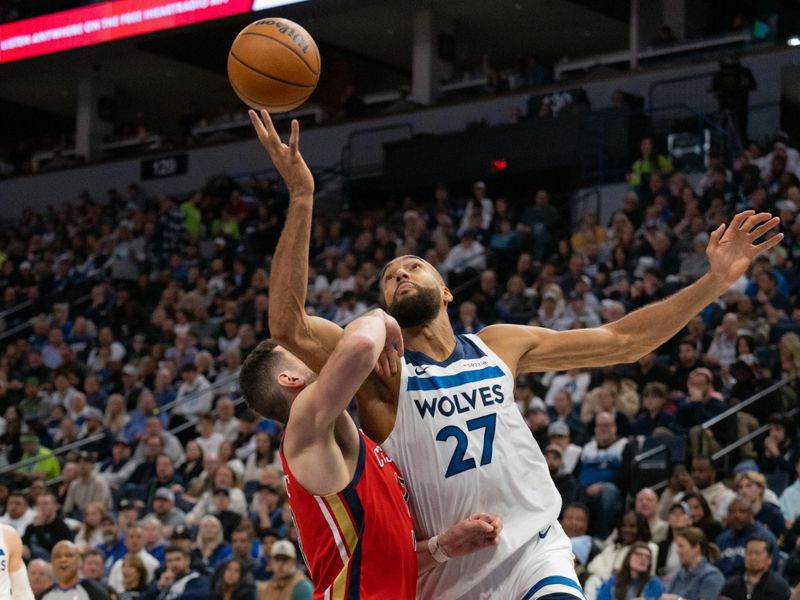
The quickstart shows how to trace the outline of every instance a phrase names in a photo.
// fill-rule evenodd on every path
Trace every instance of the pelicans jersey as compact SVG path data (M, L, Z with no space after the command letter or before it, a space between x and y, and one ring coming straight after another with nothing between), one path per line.
M418 597L423 599L478 598L499 597L491 590L481 587L502 564L504 570L539 539L543 538L560 513L561 498L552 481L545 459L517 407L513 398L514 377L508 368L480 338L474 335L458 335L453 355L440 362L414 351L405 349L396 421L392 432L382 445L403 473L410 492L411 507L418 539L428 539L475 512L499 514L505 519L499 546L486 548L467 556L449 560L421 577L418 586ZM574 577L570 554L566 549L564 569Z
M309 493L294 478L281 449L280 453L290 502L304 555L315 588L314 600L414 600L417 579L417 564L414 534L404 481L394 462L371 440L359 430L359 455L353 479L341 492L320 496Z

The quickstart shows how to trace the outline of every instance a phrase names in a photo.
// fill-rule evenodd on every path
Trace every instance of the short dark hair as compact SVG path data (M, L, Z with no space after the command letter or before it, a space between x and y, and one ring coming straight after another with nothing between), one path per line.
M180 370L181 373L190 372L194 372L198 371L198 370L197 366L192 362L183 365Z
M288 402L281 387L275 379L274 372L284 363L280 352L275 351L279 344L271 338L262 342L249 353L240 370L239 383L242 394L249 407L262 416L283 423L287 422L288 414Z
M191 557L190 551L182 546L177 544L171 544L165 549L165 554L176 553L180 553L187 558Z
M89 556L99 556L105 560L105 556L103 551L97 548L90 548L83 553L83 557L84 559L88 557Z
M745 547L752 542L760 542L764 543L766 547L766 551L768 555L772 555L775 549L774 544L771 540L759 535L754 535L746 540Z

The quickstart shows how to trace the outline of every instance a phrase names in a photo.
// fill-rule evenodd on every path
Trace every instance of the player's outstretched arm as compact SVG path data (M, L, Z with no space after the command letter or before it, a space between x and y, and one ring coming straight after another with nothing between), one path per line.
M728 226L722 225L711 234L707 252L710 265L710 271L694 283L665 300L644 307L614 322L601 327L559 332L541 328L507 325L498 325L485 328L478 335L492 347L513 371L524 372L601 366L632 362L663 344L681 330L691 318L716 299L743 275L756 255L777 245L784 236L779 233L760 243L760 239L779 223L779 219L769 214L745 211L736 215Z
M475 513L447 529L444 533L427 540L417 541L417 549L418 571L420 576L449 559L467 555L480 549L491 546L496 546L499 542L499 537L503 527L501 516L484 513Z
M267 111L262 110L260 116L252 109L249 114L259 140L266 150L289 190L289 207L286 221L273 258L270 281L270 298L269 325L272 336L313 370L319 373L342 335L342 329L333 323L323 319L308 316L305 311L307 291L310 235L312 219L314 184L313 176L299 151L299 125L296 119L292 121L289 144L284 144L277 133Z

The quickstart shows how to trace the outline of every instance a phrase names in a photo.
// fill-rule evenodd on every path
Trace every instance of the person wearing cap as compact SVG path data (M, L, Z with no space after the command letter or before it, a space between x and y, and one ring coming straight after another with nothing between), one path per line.
M81 448L98 456L98 457L109 456L111 449L111 444L113 436L110 430L104 424L104 414L98 409L88 405L83 412L84 420L83 427L79 435L78 440L84 440L102 435L101 439L96 439L85 444Z
M96 455L83 449L78 456L78 477L70 483L64 503L63 509L66 514L76 513L81 514L90 502L100 502L107 510L111 505L111 495L108 483L95 472L95 465Z
M544 455L547 462L551 477L562 499L562 506L578 500L578 485L574 476L570 473L565 473L561 472L563 464L563 456L564 452L561 446L554 443L547 445L544 451Z
M313 586L306 576L297 569L297 552L295 547L289 540L279 540L272 544L269 563L273 576L270 580L258 582L256 592L257 600L277 600L281 599L304 600L311 600L314 590Z
M751 500L755 521L768 528L777 539L786 531L786 523L779 506L765 500L765 493L767 489L767 481L764 475L754 470L747 470L736 474L734 481L734 488L737 494Z
M211 412L213 399L213 393L210 382L198 370L194 363L190 362L184 365L181 369L182 382L177 391L176 404L172 411L173 418L179 416L185 419Z
M547 430L548 440L547 447L554 445L559 446L562 450L560 473L573 473L579 461L582 451L582 447L571 442L572 431L565 421L558 420L551 418L551 422ZM557 397L569 393L564 390Z
M580 322L586 327L597 327L601 325L600 318L596 312L587 308L583 294L577 290L573 290L568 295L568 302L562 315L553 328L560 330L572 329L576 321Z
M524 416L525 422L533 437L541 449L547 445L548 428L550 421L546 406L540 398L534 397L525 411Z
M51 450L40 445L39 439L36 435L29 433L23 433L20 437L20 442L22 450L21 465L14 471L14 475L25 479L29 481L38 479L42 479L46 481L57 478L61 473L61 468L59 462L53 454Z
M238 527L242 520L242 515L234 511L230 510L230 492L228 488L222 487L218 487L213 490L213 504L214 510L210 513L218 519L222 525L224 538L226 542L230 542L232 532Z
M657 572L666 583L670 583L681 568L681 563L678 552L677 534L692 525L691 512L690 506L685 502L677 502L670 505L667 517L667 533L665 538L658 543L658 549Z
M118 489L129 480L139 462L132 460L132 445L130 441L123 437L115 437L112 442L110 456L102 461L98 467L97 471L99 476L105 479L111 489Z
M177 527L186 525L186 516L184 512L175 506L175 495L173 491L168 488L162 487L155 491L152 502L152 513L146 516L156 518L161 522L165 529L165 534L168 538L172 531Z

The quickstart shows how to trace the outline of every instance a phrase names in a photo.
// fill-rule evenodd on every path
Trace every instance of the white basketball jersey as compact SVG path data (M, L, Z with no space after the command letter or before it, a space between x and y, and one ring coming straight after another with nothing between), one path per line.
M381 445L400 467L410 491L410 500L418 539L426 539L443 531L476 511L502 515L504 524L499 546L483 549L468 556L452 559L421 577L418 586L418 598L443 600L460 597L472 590L471 596L478 597L481 580L506 558L558 518L562 500L553 483L544 457L514 402L514 377L505 364L475 335L456 336L456 348L450 357L440 363L415 351L405 350L396 422L390 436Z
M10 600L11 596L11 585L9 573L9 560L8 549L5 540L5 527L7 526L0 525L0 600Z

